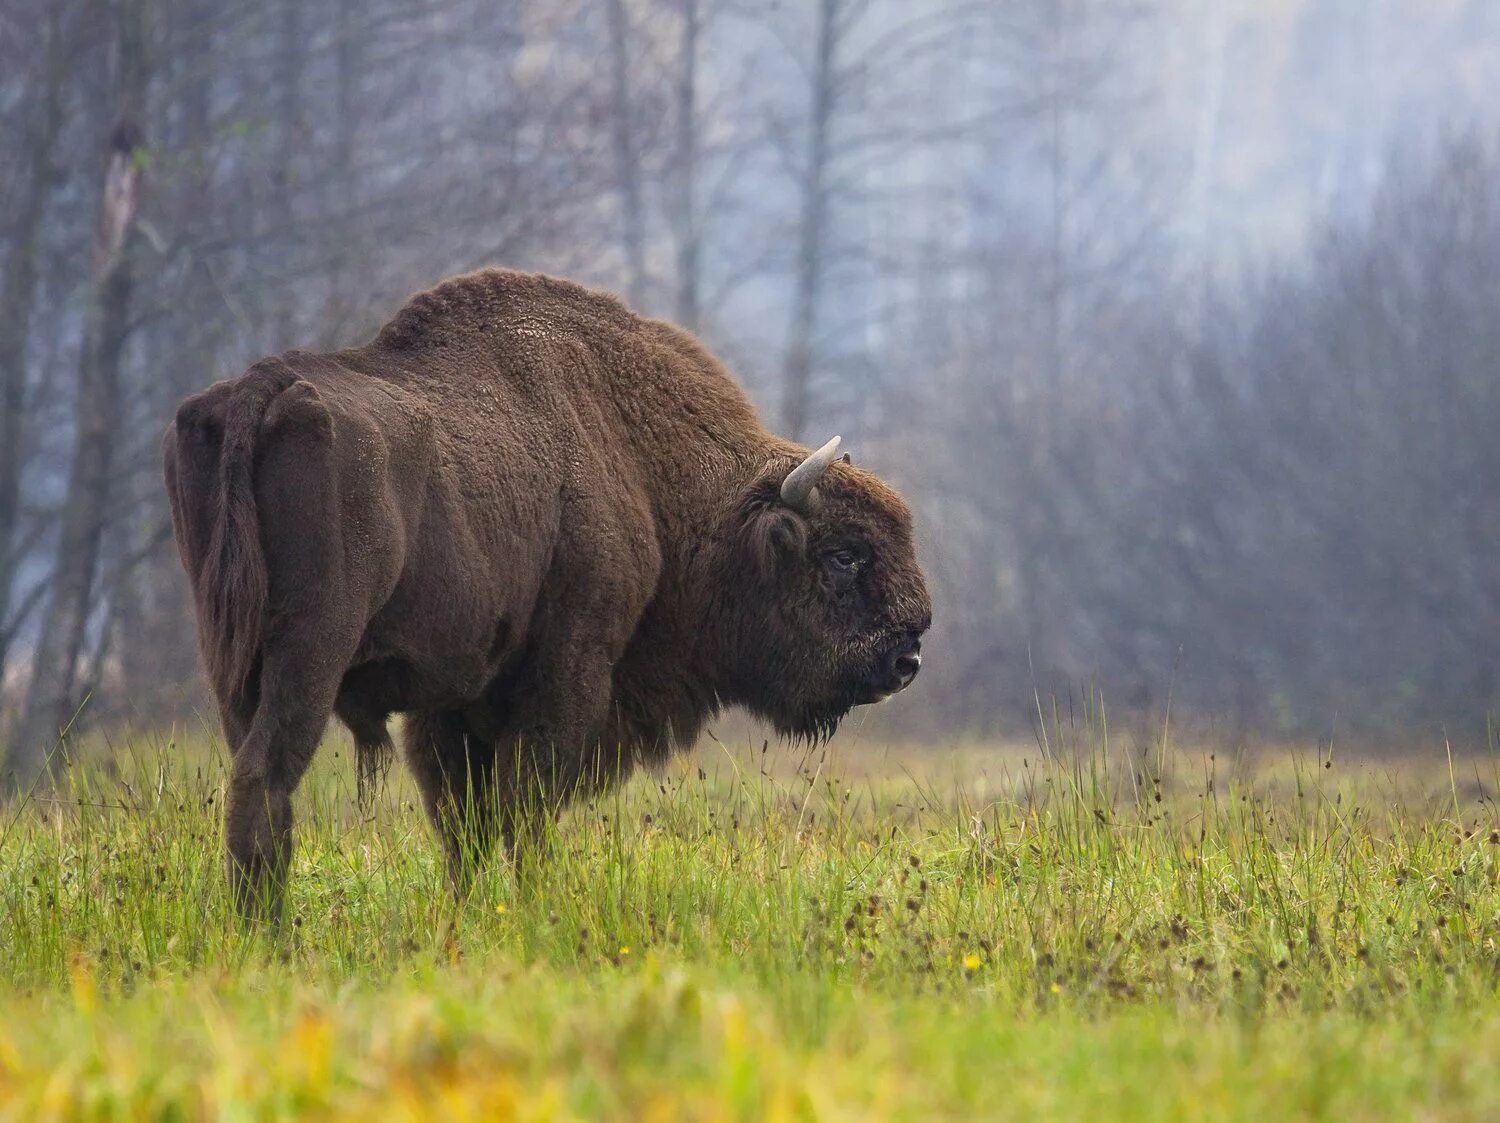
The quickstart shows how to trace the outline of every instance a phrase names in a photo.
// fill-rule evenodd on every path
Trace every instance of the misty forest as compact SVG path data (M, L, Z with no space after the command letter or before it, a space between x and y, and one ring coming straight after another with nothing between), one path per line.
M1500 687L1500 193L1500 117L1491 92L1500 57L1500 6L1484 0L925 0L403 0L3 0L0 18L0 735L19 774L35 773L56 736L202 721L212 711L200 678L191 609L161 488L160 436L182 396L285 348L326 349L363 342L410 294L454 273L496 264L554 272L618 292L636 309L691 327L724 357L776 431L813 446L832 434L911 500L936 607L924 682L880 718L905 737L1026 730L1041 707L1097 689L1114 712L1191 715L1235 738L1377 737L1442 727L1480 741Z

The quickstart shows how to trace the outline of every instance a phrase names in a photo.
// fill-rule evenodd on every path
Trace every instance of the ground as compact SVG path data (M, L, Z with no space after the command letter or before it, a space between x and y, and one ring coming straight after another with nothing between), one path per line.
M886 751L852 736L815 751L712 742L660 778L647 776L564 817L547 860L520 884L500 865L457 907L445 887L437 849L406 782L396 776L369 817L356 812L348 750L330 742L298 802L301 826L285 930L246 932L231 915L217 848L223 760L205 737L147 738L72 770L55 793L0 812L0 1118L968 1119L1482 1119L1500 1116L1500 827L1490 795L1500 783L1492 756L1415 772L1306 752L1248 765L1154 740L1128 747L1107 744L1100 716L1044 733L1032 747Z

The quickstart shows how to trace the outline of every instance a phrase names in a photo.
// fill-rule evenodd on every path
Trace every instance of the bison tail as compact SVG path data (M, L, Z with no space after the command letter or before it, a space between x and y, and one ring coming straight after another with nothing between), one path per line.
M192 465L203 484L206 540L194 535L204 546L198 566L190 566L199 613L201 642L209 674L223 700L243 702L260 652L268 595L268 579L254 489L254 467L257 439L263 419L275 399L298 380L294 372L280 361L268 360L253 367L220 401L219 432L216 480L212 462ZM179 455L190 428L187 405L178 414Z

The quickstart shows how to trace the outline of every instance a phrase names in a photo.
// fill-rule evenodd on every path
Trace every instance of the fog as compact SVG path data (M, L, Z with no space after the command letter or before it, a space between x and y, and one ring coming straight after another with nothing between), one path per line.
M718 350L779 432L814 445L838 431L859 462L893 480L914 507L936 615L922 681L881 715L891 732L928 740L1023 731L1042 708L1097 692L1113 712L1200 721L1236 737L1398 739L1434 729L1480 741L1500 686L1500 108L1500 6L1486 0L594 0L0 0L0 744L195 721L209 712L158 467L160 435L181 397L274 351L361 343L412 292L485 264L547 270L619 292L639 310L683 322Z

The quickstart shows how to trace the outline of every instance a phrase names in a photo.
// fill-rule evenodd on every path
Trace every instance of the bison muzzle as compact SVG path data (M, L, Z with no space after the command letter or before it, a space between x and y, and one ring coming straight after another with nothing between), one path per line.
M404 713L404 751L460 889L498 840L514 849L565 802L687 745L724 705L744 706L790 737L824 738L851 709L901 691L916 675L931 613L906 506L892 490L839 455L838 438L812 453L767 433L746 396L697 338L670 324L637 316L612 297L546 276L487 269L418 294L365 347L325 354L286 352L185 400L164 439L164 468L178 546L195 595L200 643L232 756L224 832L231 886L241 911L278 910L291 844L291 798L333 714L353 731L364 782L389 760L388 717Z

